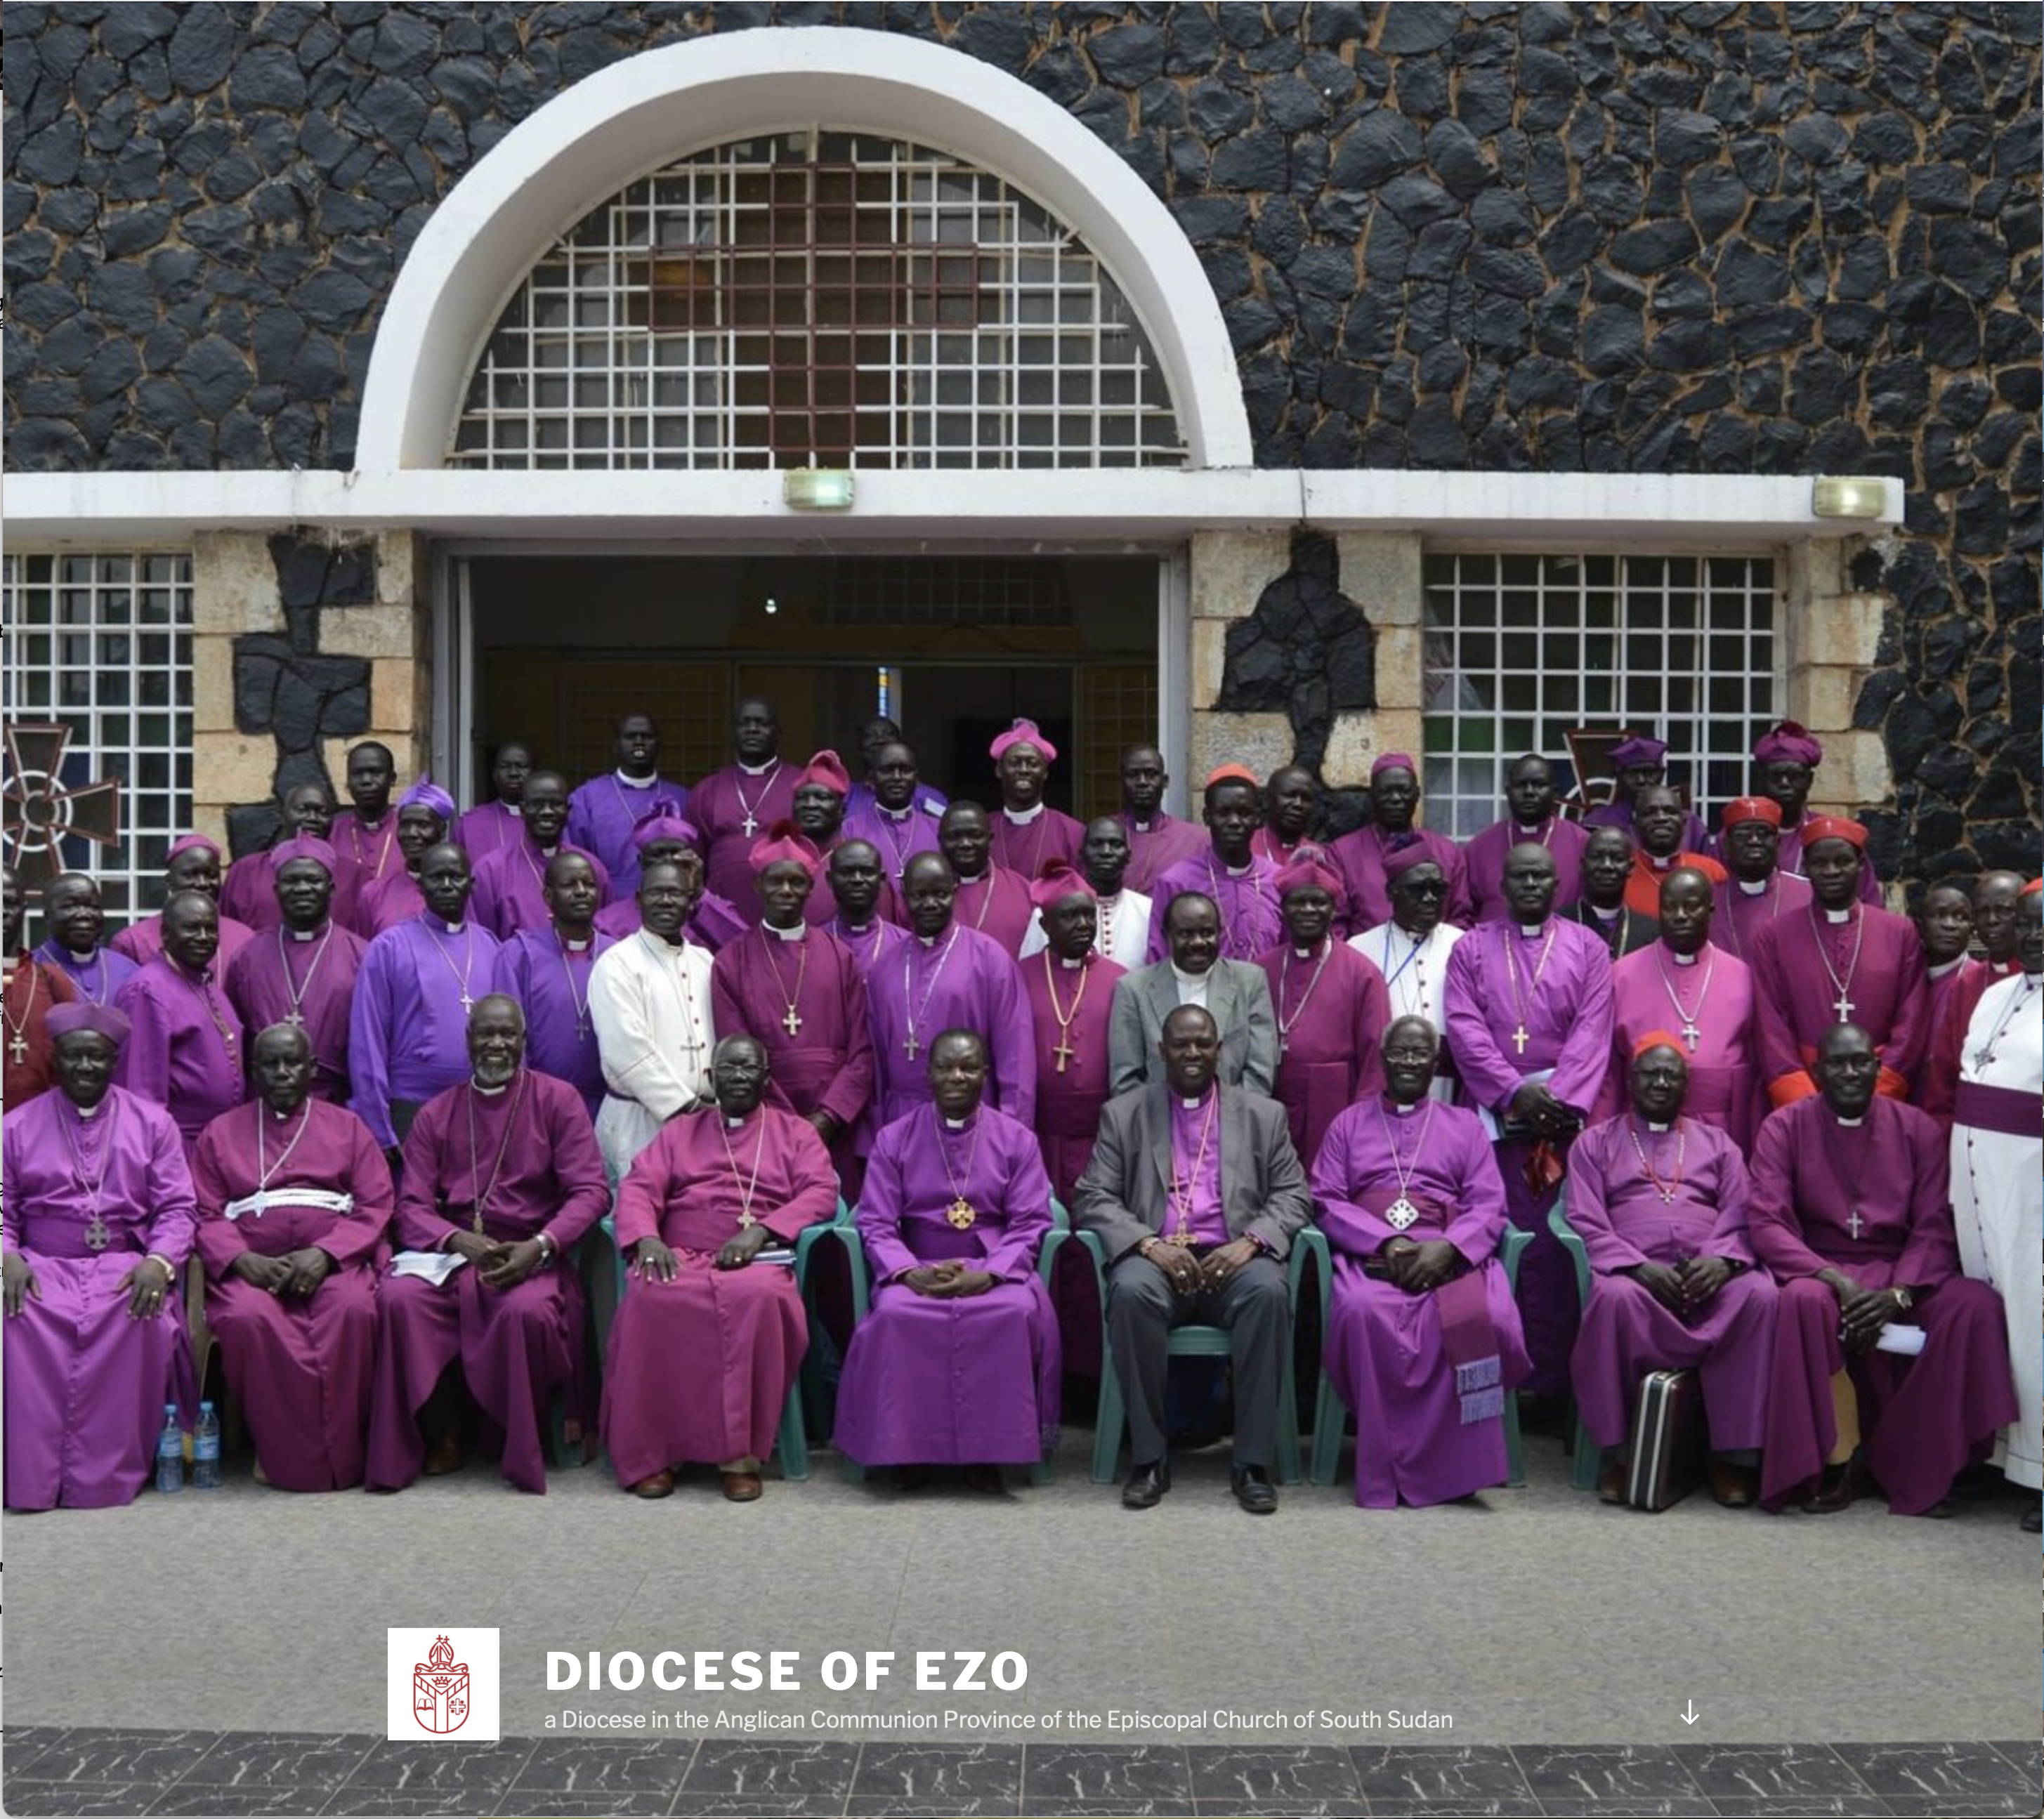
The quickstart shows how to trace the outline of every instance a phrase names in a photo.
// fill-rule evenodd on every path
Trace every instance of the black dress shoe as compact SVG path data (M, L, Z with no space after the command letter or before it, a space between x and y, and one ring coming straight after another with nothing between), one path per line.
M1247 1512L1255 1515L1274 1513L1278 1506L1278 1494L1264 1468L1252 1466L1239 1466L1234 1468L1231 1476L1233 1493L1238 1503Z
M1122 1502L1125 1509L1145 1510L1156 1506L1171 1487L1168 1460L1161 1460L1134 1468L1123 1489Z
M2036 1533L2044 1528L2044 1504L2033 1503L2023 1511L2019 1525L2023 1532Z

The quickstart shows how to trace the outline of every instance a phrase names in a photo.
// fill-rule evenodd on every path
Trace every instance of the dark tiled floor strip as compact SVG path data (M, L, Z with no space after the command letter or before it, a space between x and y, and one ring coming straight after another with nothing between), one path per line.
M7 1813L675 1815L738 1819L936 1819L993 1815L1286 1816L1289 1819L1482 1814L1507 1819L1604 1814L1626 1819L1900 1816L1904 1819L2036 1815L2041 1802L2038 1742L1814 1745L1213 1747L740 1741L678 1736L613 1742L558 1737L466 1745L388 1744L370 1736L13 1728L0 1735Z

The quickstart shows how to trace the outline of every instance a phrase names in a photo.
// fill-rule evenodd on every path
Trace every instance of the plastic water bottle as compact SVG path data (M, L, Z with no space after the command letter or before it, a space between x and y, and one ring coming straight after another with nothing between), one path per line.
M156 1450L156 1487L159 1492L174 1495L184 1488L183 1439L175 1403L165 1404L165 1421L158 1441Z
M213 1489L221 1486L221 1427L213 1402L202 1400L194 1433L192 1484L194 1489Z

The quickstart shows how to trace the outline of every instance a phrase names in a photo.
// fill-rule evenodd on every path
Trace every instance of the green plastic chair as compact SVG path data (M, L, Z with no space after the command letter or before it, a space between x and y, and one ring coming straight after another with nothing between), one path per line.
M801 1374L790 1386L776 1437L775 1450L780 1458L783 1477L789 1481L802 1482L809 1476L809 1450L802 1400ZM794 1278L810 1328L813 1349L817 1318L806 1295L809 1259L816 1245L828 1236L841 1235L849 1223L849 1212L841 1198L832 1218L813 1223L799 1233L795 1245ZM616 1244L614 1215L605 1214L599 1226L611 1243L619 1302L624 1298L629 1276L624 1259Z
M1102 1366L1090 1477L1095 1483L1109 1483L1114 1480L1127 1422L1125 1399L1115 1368L1107 1326L1108 1289L1105 1246L1097 1234L1087 1230L1069 1234L1070 1240L1085 1245L1093 1264L1102 1314ZM1293 1485L1301 1482L1301 1447L1296 1377L1292 1359L1286 1357L1281 1365L1277 1441L1278 1481ZM1225 1327L1195 1323L1176 1327L1168 1336L1167 1356L1228 1358L1231 1353L1231 1337ZM1309 1226L1294 1236L1288 1261L1289 1291L1295 1323L1301 1280L1307 1257L1317 1257L1325 1280L1327 1252L1324 1234ZM1056 1234L1046 1245L1046 1269L1059 1238Z
M842 1212L838 1232L849 1257L854 1334L870 1311L871 1295L870 1272L852 1213ZM1051 1287L1053 1262L1058 1247L1070 1233L1069 1217L1061 1203L1053 1198L1051 1205L1052 1230L1047 1234L1039 1253L1038 1274L1047 1292ZM1055 1472L1054 1456L1048 1453L1028 1469L1031 1483L1041 1486L1052 1482ZM849 1483L863 1483L866 1468L846 1454L840 1463L843 1479Z
M1310 1481L1317 1485L1332 1485L1338 1472L1340 1448L1349 1411L1333 1387L1324 1360L1319 1376ZM1516 1387L1506 1390L1503 1416L1508 1457L1508 1487L1523 1487L1526 1482ZM1520 1258L1534 1234L1507 1224L1498 1253L1511 1287L1516 1291ZM1331 1271L1324 1257L1319 1280L1324 1349L1331 1301ZM1312 1234L1325 1251L1325 1235L1316 1230Z
M1565 1184L1549 1215L1549 1227L1573 1260L1580 1306L1586 1307L1591 1289L1593 1272L1583 1240L1566 1218L1566 1188ZM1601 1468L1603 1450L1591 1441L1577 1406L1574 1416L1573 1449L1573 1484L1578 1490L1595 1490Z

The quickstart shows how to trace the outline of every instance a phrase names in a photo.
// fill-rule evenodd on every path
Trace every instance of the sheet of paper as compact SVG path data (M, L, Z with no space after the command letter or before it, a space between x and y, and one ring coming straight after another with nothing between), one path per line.
M408 1250L394 1253L390 1261L393 1275L423 1277L437 1286L444 1285L456 1269L469 1261L459 1253L448 1251L424 1251Z

